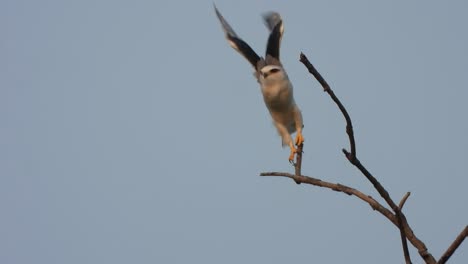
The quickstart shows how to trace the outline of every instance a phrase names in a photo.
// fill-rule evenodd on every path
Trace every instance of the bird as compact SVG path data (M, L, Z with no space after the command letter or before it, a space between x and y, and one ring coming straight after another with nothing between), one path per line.
M272 11L264 14L263 17L264 22L270 33L267 42L265 57L260 57L244 40L239 37L221 14L215 4L214 6L215 12L220 22L226 38L230 46L244 56L254 69L254 75L259 83L265 104L272 118L274 124L282 140L282 147L289 146L290 150L290 154L288 159L292 164L297 151L297 147L303 144L304 138L302 133L303 127L303 123L302 114L293 97L293 87L285 70L280 60L280 49L281 41L284 31L283 21L279 13ZM291 135L296 131L294 142Z

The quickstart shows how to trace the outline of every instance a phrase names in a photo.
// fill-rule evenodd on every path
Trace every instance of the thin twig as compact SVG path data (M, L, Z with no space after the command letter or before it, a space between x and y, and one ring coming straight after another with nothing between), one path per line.
M403 207L411 193L409 192L407 192L403 197L400 202L398 207L400 211L404 208Z
M324 91L328 93L331 97L333 101L337 104L345 119L347 124L346 128L346 132L348 135L350 143L351 155L348 159L354 159L356 156L356 146L354 136L353 128L351 119L346 109L340 101L336 96L333 91L325 80L321 75L310 62L305 55L301 51L300 57L300 61L305 65L308 70L317 80L322 86Z
M446 251L441 257L438 262L438 264L444 264L452 255L458 247L459 247L466 237L468 237L468 226L465 226L465 227L462 231L457 237L454 241L449 247Z

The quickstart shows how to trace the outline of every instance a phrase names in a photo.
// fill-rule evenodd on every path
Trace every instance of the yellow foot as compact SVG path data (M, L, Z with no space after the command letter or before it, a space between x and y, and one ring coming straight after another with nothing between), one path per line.
M295 142L296 146L299 146L303 144L304 140L304 139L301 132L298 132L296 135Z
M297 153L297 150L291 143L290 148L291 151L290 152L289 161L290 163L294 162L294 158L296 153Z

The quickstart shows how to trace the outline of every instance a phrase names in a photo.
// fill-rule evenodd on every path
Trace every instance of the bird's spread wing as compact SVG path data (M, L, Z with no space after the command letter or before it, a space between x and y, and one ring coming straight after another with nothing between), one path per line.
M223 30L230 45L247 59L254 68L256 68L258 63L261 59L257 54L246 42L239 38L232 28L224 18L219 11L215 5L214 6L215 12L222 26Z
M278 13L274 12L264 14L263 16L265 24L270 31L270 35L268 39L267 46L266 54L267 64L276 64L268 62L268 57L270 56L275 59L279 64L280 58L280 49L281 41L284 29L281 17Z

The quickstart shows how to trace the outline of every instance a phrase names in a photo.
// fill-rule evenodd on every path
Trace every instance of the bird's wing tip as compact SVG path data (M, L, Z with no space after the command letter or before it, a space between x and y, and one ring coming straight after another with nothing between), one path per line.
M278 23L282 21L281 15L277 12L273 11L270 11L265 13L262 15L265 24L270 31L274 29L274 28Z
M216 14L222 26L223 30L226 34L227 36L234 37L238 37L234 30L232 28L217 8L214 2L213 4L215 11Z

